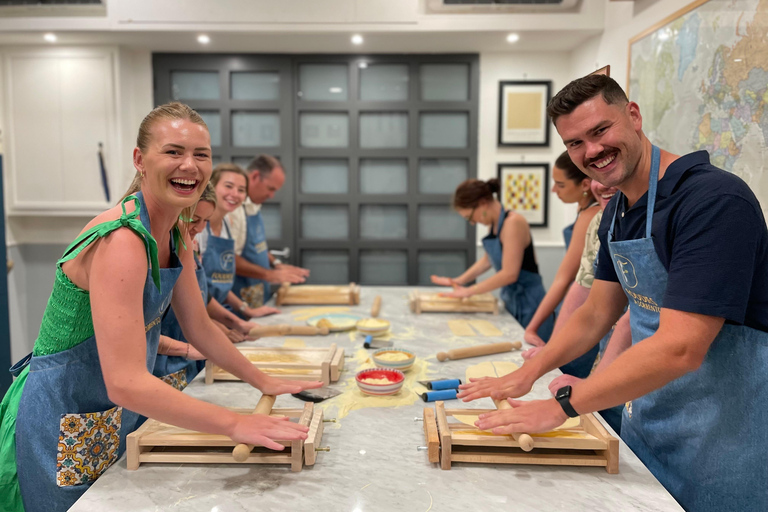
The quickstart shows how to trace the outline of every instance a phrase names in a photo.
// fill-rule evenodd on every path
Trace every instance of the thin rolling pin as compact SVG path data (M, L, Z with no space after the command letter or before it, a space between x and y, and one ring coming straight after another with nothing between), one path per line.
M492 354L507 352L516 349L520 349L523 344L519 341L513 342L505 342L480 345L477 346L450 350L447 352L439 352L436 357L441 362L447 359L453 360Z
M305 326L282 324L276 325L269 325L254 327L249 332L249 336L266 337L274 336L297 335L309 336L318 335L325 335L329 334L329 329L325 327Z
M371 317L374 318L378 317L381 307L382 300L381 296L377 295L374 299L373 304L371 310Z
M517 441L520 447L523 451L527 452L531 451L534 447L534 442L532 438L529 434L523 433L512 433L513 438ZM510 409L513 407L505 400L499 400L493 399L494 402L498 410Z
M269 415L276 400L276 395L262 395L257 405L252 414L258 414ZM243 462L247 460L254 446L242 443L236 445L232 452L234 460L238 462Z

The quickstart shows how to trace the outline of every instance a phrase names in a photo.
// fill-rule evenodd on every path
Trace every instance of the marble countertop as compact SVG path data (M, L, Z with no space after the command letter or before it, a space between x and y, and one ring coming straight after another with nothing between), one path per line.
M326 346L333 342L344 348L348 356L339 382L331 386L345 391L343 396L319 404L328 418L339 418L337 423L326 423L321 445L330 447L331 452L319 452L316 464L293 474L288 466L203 464L142 464L137 471L127 471L125 456L99 478L70 511L159 511L174 510L230 512L255 510L264 511L312 510L357 512L501 510L518 512L562 510L567 511L616 510L629 511L677 511L682 509L624 443L620 443L620 473L612 476L602 468L454 463L451 470L441 470L438 464L428 463L427 453L416 448L425 444L422 423L417 421L426 405L415 393L424 389L407 381L401 393L407 403L394 407L357 407L372 403L357 390L353 376L371 352L362 348L363 336L353 331L322 337L299 337L309 346ZM406 297L412 287L362 288L361 305L349 307L350 312L368 316L374 297L381 294L383 301L380 317L392 321L393 346L411 349L418 357L412 378L462 378L467 367L484 361L505 360L522 364L521 351L440 363L434 357L438 351L483 343L522 340L523 329L504 309L497 317L489 314L411 314ZM201 375L184 391L194 397L224 406L254 408L261 393L241 382L219 382L206 386ZM448 319L487 319L504 332L502 337L457 337L448 329ZM264 324L300 322L314 306L284 306L280 315L259 319ZM560 373L556 369L539 380L526 398L549 398L548 383ZM494 408L488 398L468 404L447 400L446 407ZM275 408L301 408L304 403L290 396L278 396ZM282 346L283 338L266 338L246 345L263 346Z

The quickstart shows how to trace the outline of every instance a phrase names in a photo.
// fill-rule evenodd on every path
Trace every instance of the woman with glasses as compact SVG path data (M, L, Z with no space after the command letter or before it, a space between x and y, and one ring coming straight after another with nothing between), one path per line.
M501 288L501 296L507 309L524 328L528 325L545 293L535 256L530 228L526 220L518 213L505 211L498 198L500 191L500 182L496 178L486 181L474 179L466 180L458 186L453 197L453 208L471 224L479 223L489 227L491 232L482 240L486 254L462 274L455 278L431 276L433 284L454 287L453 291L446 296L463 298ZM539 327L538 332L546 340L551 333L554 320L552 316ZM492 267L497 271L495 275L471 286L465 286Z

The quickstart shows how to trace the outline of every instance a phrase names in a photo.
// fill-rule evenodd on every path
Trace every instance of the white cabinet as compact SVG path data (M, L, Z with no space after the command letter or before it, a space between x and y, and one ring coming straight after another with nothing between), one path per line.
M3 52L4 90L4 128L7 157L7 210L9 215L91 215L102 211L115 202L122 190L122 183L117 180L119 141L117 58L116 48L74 48L8 49ZM98 153L101 142L112 200L107 202L102 184Z

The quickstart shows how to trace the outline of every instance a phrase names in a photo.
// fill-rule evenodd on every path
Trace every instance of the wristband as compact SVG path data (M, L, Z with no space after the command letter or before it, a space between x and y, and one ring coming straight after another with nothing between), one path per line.
M239 308L240 313L241 312L243 312L248 308L248 304L244 301L243 300Z

